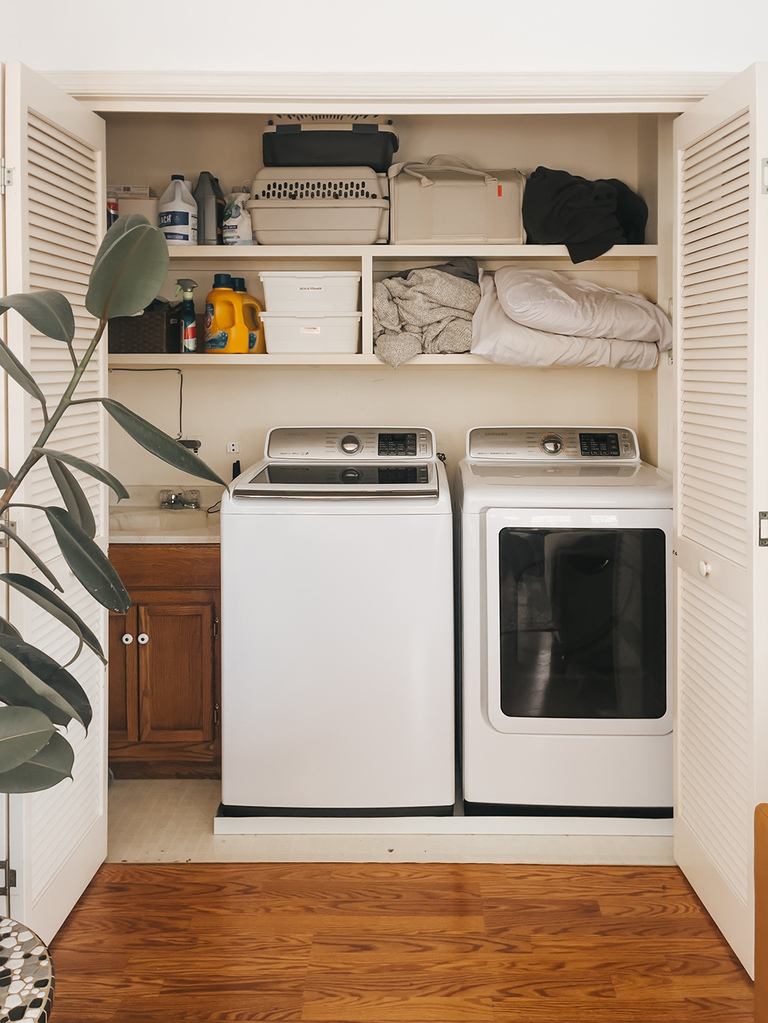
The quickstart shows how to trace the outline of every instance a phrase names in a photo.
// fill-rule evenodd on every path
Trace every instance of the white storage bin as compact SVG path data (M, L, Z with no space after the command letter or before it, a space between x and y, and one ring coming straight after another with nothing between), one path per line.
M266 311L298 313L314 311L356 312L358 308L358 295L362 273L342 271L321 272L317 271L265 271L258 274L264 288Z
M260 314L264 325L267 354L294 352L299 353L356 353L358 349L361 316L361 312L333 313L308 311L298 315L265 312Z

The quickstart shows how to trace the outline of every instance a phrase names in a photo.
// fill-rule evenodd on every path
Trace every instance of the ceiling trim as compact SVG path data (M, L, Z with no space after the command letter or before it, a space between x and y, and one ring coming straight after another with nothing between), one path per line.
M725 74L455 74L433 73L384 74L320 73L258 73L106 71L54 71L42 73L52 83L98 110L205 110L269 112L381 113L458 111L477 112L536 112L549 110L596 111L601 110L680 111L714 90L732 76Z

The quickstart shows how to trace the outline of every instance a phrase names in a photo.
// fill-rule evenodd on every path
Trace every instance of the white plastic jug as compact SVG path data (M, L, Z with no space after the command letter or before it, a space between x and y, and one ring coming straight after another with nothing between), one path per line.
M168 245L197 244L197 204L187 184L182 175L172 175L170 184L163 194L158 205L158 227L163 231Z

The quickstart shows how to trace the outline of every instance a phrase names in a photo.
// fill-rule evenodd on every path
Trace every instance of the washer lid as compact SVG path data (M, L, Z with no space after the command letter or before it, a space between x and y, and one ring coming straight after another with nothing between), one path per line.
M342 499L375 498L436 498L439 492L438 475L433 462L303 462L271 462L267 461L242 474L235 482L233 492L234 498L319 498Z

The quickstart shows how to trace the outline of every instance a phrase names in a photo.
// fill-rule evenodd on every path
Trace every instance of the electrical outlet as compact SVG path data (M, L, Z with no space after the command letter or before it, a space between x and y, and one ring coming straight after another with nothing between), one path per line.
M227 452L232 454L239 453L240 449L239 446L239 442L233 441L235 442L228 442L226 448Z

